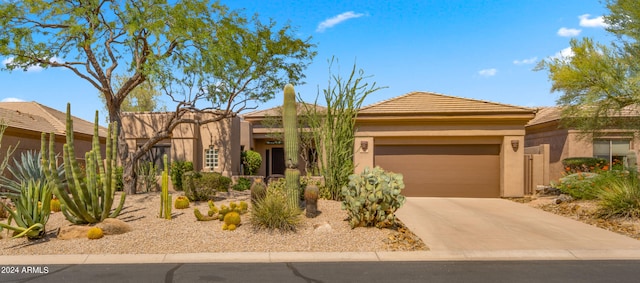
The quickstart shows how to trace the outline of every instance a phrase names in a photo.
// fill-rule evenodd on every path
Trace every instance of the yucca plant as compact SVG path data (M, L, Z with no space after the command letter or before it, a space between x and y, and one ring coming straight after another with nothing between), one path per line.
M30 239L37 239L45 236L45 226L49 218L50 212L50 202L52 197L51 186L46 182L39 180L28 180L21 184L21 193L16 202L15 201L16 211L12 210L8 207L2 204L2 208L8 211L10 215L9 219L6 223L0 223L0 231L4 228L15 231L15 238L26 236ZM16 222L16 226L11 226L12 220Z
M11 178L2 174L0 177L0 184L7 190L0 193L14 200L16 200L20 195L22 185L21 184L30 180L40 181L44 184L48 181L42 167L41 158L41 153L34 151L27 151L20 154L20 160L13 158L13 164L9 164L6 169L13 177ZM56 168L59 179L62 179L64 172L64 167L61 165Z

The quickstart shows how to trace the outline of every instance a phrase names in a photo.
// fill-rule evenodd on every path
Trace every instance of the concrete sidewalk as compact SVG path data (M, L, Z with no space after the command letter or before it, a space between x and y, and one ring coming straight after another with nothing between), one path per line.
M500 199L428 198L408 198L406 203L397 213L398 218L425 242L430 251L402 252L319 252L313 253L297 252L241 253L156 254L66 255L10 256L0 256L0 265L92 264L178 263L257 262L329 262L352 261L462 261L485 260L602 260L625 259L640 260L640 241L579 222L506 200Z

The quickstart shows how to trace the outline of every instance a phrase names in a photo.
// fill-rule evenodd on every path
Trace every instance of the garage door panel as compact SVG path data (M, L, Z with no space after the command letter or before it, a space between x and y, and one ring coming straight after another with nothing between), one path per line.
M404 196L462 197L499 197L500 192L499 185L499 145L399 145L395 146L375 146L375 164L387 170L403 174L405 185Z

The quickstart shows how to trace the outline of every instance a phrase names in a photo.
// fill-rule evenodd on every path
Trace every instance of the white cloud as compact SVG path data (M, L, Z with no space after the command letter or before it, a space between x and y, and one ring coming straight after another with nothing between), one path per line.
M560 36L567 37L571 37L578 36L581 32L581 30L579 29L575 29L562 27L562 28L559 29L557 33Z
M487 77L495 76L497 72L497 69L493 68L489 68L491 69L484 69L479 71L478 73L480 76Z
M578 17L580 21L579 25L583 27L601 27L605 28L609 26L604 22L604 17L602 16L594 18L589 18L592 16L589 14L585 14Z
M531 64L535 63L538 59L537 57L531 57L531 58L520 60L514 60L513 63L517 65L520 65Z
M353 18L358 18L364 16L364 14L359 13L357 14L352 11L348 11L328 19L327 19L319 24L316 30L316 32L323 32L327 29L332 27L343 22Z
M24 102L24 100L17 98L11 97L7 97L9 98L5 98L0 101L1 102Z
M555 54L555 55L550 58L554 59L558 59L562 60L570 58L574 56L574 52L572 51L571 47L566 47L568 48L563 49L559 52Z

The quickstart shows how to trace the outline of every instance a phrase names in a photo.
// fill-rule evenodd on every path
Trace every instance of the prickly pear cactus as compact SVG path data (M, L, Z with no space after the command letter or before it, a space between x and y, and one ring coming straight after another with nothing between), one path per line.
M405 203L405 197L400 193L404 187L402 175L384 171L380 166L373 169L367 168L360 174L353 174L349 176L349 181L348 185L343 187L341 192L344 199L342 203L342 209L347 210L349 217L349 223L352 228L358 227L373 226L380 228L392 227L395 223L395 211Z

